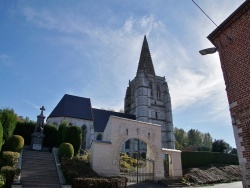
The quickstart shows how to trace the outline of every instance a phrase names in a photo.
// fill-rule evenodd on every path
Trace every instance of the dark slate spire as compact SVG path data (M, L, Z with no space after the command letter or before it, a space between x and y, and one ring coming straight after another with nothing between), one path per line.
M154 67L153 64L149 48L146 36L145 34L143 44L142 46L141 53L138 66L137 72L137 74L139 70L145 70L147 74L155 75Z

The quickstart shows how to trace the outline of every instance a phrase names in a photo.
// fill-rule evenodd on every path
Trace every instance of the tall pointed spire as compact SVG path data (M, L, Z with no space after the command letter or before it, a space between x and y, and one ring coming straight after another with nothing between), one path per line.
M148 74L155 75L154 67L153 64L149 48L146 36L145 34L144 39L141 51L138 67L137 72L141 70L145 70Z

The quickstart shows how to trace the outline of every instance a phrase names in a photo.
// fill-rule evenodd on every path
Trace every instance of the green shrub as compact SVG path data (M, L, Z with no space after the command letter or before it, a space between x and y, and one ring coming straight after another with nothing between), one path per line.
M0 123L0 151L1 153L3 142L3 128L1 122ZM1 187L1 186L0 185L0 187Z
M68 126L69 127L67 122L63 121L59 126L57 135L58 137L58 139L59 145L64 142L65 142L65 135L67 131Z
M22 136L24 139L25 145L30 145L31 143L31 136L35 129L36 124L33 122L17 122L16 127L13 134Z
M71 143L73 145L75 154L76 156L79 153L81 144L82 142L82 133L81 128L80 128L76 126L70 126L67 129L66 133L65 131L65 142Z
M77 178L73 180L73 182L72 187L75 188L89 187L94 188L122 188L127 187L127 178L122 177L119 177L115 178Z
M0 109L0 120L2 124L3 128L3 140L7 140L12 136L16 126L17 120L17 115L15 114L13 109L6 108L4 109Z
M6 179L5 179L4 175L0 174L0 188L4 188L5 186Z
M239 164L237 155L233 155L224 153L210 152L183 152L181 153L182 163L182 168L191 168L195 167L204 166L211 164L228 164L237 165Z
M73 179L80 177L89 178L95 178L100 176L95 172L92 169L90 165L90 162L86 159L85 155L84 157L75 157L71 159L66 158L62 158L61 164L61 168L66 179L67 183L72 184Z
M2 157L4 165L14 167L16 166L20 155L18 152L6 151L5 150L2 154Z
M12 183L13 183L14 177L15 177L16 169L12 167L8 166L3 166L1 169L1 174L3 174L6 180L5 186L6 188L10 188Z
M19 152L20 153L24 145L24 140L22 136L18 135L14 135L8 139L4 146L4 150L7 151Z
M44 127L44 131L43 132L45 136L44 138L43 145L43 146L48 147L52 147L50 148L57 147L59 146L58 141L58 139L56 135L58 134L58 131L57 126L48 124L47 123Z
M60 159L63 157L72 158L74 155L74 149L72 145L73 144L67 143L64 143L60 144L58 151L58 155Z

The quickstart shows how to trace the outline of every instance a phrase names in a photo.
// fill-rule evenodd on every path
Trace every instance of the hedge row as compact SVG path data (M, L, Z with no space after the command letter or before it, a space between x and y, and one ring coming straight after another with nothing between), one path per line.
M16 127L13 134L16 135L21 135L24 139L24 144L26 145L30 145L31 143L31 135L34 131L35 129L35 125L37 125L33 122L17 122Z
M83 188L81 187L88 188L123 188L127 187L127 178L121 177L116 177L114 178L77 178L73 180L73 182L72 187L75 188Z
M239 165L238 158L238 156L224 153L210 152L183 152L181 153L182 163L182 168L190 168L208 165L211 164L226 164Z
M74 126L69 126L67 122L62 122L58 129L57 126L56 126L48 124L45 125L43 133L45 136L43 143L43 146L52 148L53 147L58 147L61 143L66 142L70 142L73 146L75 151L75 155L79 153L79 151L82 141L82 133L81 128ZM24 138L25 144L26 145L30 145L31 143L31 136L35 129L36 124L33 122L17 122L16 128L14 132L15 135L20 135Z

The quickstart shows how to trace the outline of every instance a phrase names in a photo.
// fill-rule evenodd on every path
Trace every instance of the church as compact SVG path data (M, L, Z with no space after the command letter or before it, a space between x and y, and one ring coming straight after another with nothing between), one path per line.
M130 81L126 91L124 102L124 113L109 111L101 109L92 108L91 99L82 97L65 94L51 113L47 119L47 123L53 124L59 126L61 122L66 121L71 125L81 127L82 131L82 149L89 149L93 140L102 140L102 134L104 131L110 116L114 116L130 120L135 120L155 124L161 125L162 148L175 149L175 143L172 117L171 100L167 83L164 77L156 76L146 36L144 36L139 62L136 75L134 79ZM146 152L145 142L134 139L132 139L125 142L121 150L129 154L134 151L138 150Z

